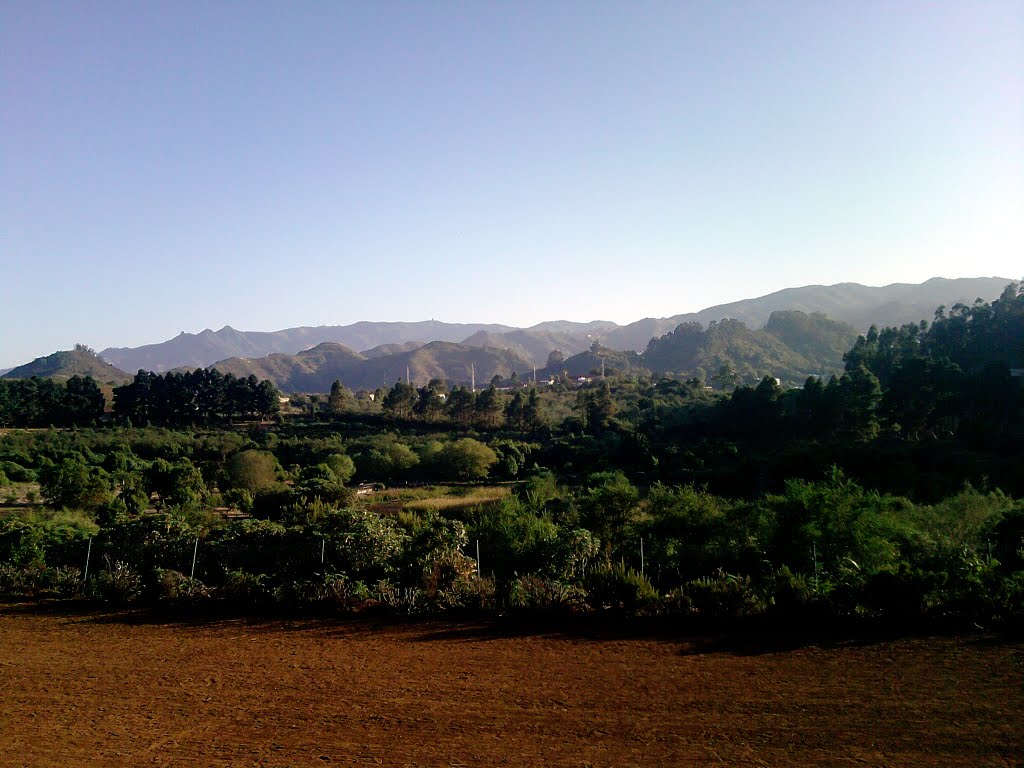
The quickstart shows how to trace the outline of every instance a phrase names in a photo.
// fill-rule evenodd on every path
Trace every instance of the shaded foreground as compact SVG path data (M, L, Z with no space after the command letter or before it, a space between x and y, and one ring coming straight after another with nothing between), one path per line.
M469 765L643 766L662 765L801 766L842 765L905 766L1012 766L1024 755L1024 647L990 638L929 637L774 650L743 645L741 651L678 637L630 638L610 630L571 635L549 630L512 632L494 624L417 623L387 624L363 619L331 621L232 620L184 624L130 614L92 613L65 615L34 607L0 605L0 766L286 766L361 765L438 766Z

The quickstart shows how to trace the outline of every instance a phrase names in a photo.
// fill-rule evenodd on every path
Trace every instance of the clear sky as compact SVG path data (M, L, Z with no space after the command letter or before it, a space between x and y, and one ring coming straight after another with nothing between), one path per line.
M96 347L137 345L227 324L246 331L375 320L437 320L527 325L547 319L632 321L647 316L666 316L801 284L920 282L932 276L1024 276L1024 2L557 2L162 2L0 3L0 366L11 366L80 342Z

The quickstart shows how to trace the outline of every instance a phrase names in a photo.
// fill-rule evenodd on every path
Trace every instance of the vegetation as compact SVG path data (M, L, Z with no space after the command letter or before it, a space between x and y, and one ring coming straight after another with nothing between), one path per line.
M476 392L435 379L422 388L401 381L371 398L342 386L270 423L271 386L210 372L140 376L116 391L114 415L97 428L10 431L0 437L0 483L37 484L41 503L18 491L0 519L0 592L26 595L91 595L108 599L355 608L377 605L411 613L469 607L521 611L656 613L723 621L755 617L812 622L839 620L957 621L1002 626L1024 622L1024 485L1018 469L1024 450L1024 324L1024 290L1013 284L994 302L939 309L933 323L870 331L850 344L841 374L787 389L769 375L750 386L719 370L717 392L700 381L607 371L582 384L563 376L541 389L509 375ZM775 320L776 333L819 331L827 348L837 327L789 314ZM173 427L126 427L125 420Z

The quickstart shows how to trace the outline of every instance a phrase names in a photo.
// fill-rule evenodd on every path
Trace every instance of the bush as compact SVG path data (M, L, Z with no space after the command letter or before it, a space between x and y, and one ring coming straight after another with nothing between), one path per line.
M509 583L506 602L509 608L530 611L550 612L577 609L584 606L586 594L582 588L564 581L546 578L535 574L518 576Z
M175 602L189 602L209 597L210 589L198 579L191 578L179 571L171 569L157 569L157 594L159 599Z
M92 585L95 595L101 599L114 603L131 603L138 599L142 592L142 578L126 563L118 560L112 563L107 559L107 569L99 573L92 581Z
M35 482L37 478L36 473L32 470L24 467L19 464L12 461L0 461L0 470L11 482Z
M23 567L11 564L1 564L0 569L0 595L7 597L30 597L34 595L37 589L40 577L43 570L41 566L33 566Z
M726 573L720 570L714 576L701 578L690 581L683 587L683 592L691 602L694 610L702 617L717 619L749 616L759 614L763 609L763 604L753 589L749 576L743 577Z
M217 591L217 596L232 604L249 607L262 605L270 601L272 594L266 575L250 573L242 570L228 570L224 576L224 583Z
M468 578L459 580L453 587L442 595L441 602L452 607L461 607L482 610L488 610L496 607L496 585L492 578L479 577L474 574Z
M58 598L69 599L80 596L83 592L85 586L82 579L82 571L74 567L59 567L46 569L44 592Z
M629 613L635 613L651 607L658 601L658 594L647 578L635 570L621 564L615 566L603 565L591 570L586 577L587 601L593 608L602 609L624 610Z
M819 607L822 602L818 591L806 575L792 572L787 566L783 566L765 579L762 586L763 601L769 612L785 617L794 617L801 616Z

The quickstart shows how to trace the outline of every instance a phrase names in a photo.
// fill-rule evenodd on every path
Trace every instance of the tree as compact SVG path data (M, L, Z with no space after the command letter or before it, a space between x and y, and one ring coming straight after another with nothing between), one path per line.
M725 390L729 390L735 387L738 382L739 378L735 371L729 363L722 364L712 378L718 389Z
M53 507L62 508L82 509L92 511L111 501L113 494L107 474L101 469L88 466L78 458L68 458L58 463L45 466L39 472L40 491Z
M349 456L339 453L328 455L323 463L330 467L331 470L339 482L343 484L347 484L355 474L356 468L354 462Z
M418 395L415 387L402 381L398 380L383 400L382 407L385 412L395 420L407 420L411 418L414 407L418 400Z
M476 398L475 409L478 423L485 428L498 428L504 415L501 400L493 383Z
M544 426L540 411L540 399L539 394L536 388L531 388L528 399L523 412L523 426L526 431L534 432L540 429Z
M419 463L419 458L415 452L405 444L397 442L391 442L381 446L372 448L365 453L360 460L360 471L366 473L369 477L381 480L391 481L402 478L414 467Z
M627 525L631 520L639 502L639 492L622 472L599 472L590 476L587 489L580 501L583 522L586 527L600 537L604 545L606 561L610 562L613 547L622 537Z
M469 481L485 479L491 466L497 463L498 459L497 454L488 446L472 438L463 438L454 442L446 444L441 450L437 460L443 472L449 477L459 480Z
M446 410L449 417L454 423L463 428L467 428L472 421L476 396L470 391L464 387L458 387L450 393L446 402Z
M87 424L101 417L105 407L105 399L99 387L91 377L72 376L67 382L65 404L66 414L66 423L73 424Z
M148 490L157 494L160 500L160 506L176 506L195 507L201 502L207 490L201 474L198 469L186 458L174 464L158 457L146 473Z
M602 381L597 387L580 391L577 396L576 406L579 411L587 431L592 434L598 434L606 430L611 426L612 418L616 411L616 406L606 381Z
M296 488L299 495L308 500L317 498L326 503L336 503L346 501L347 493L343 483L335 473L332 467L326 463L321 463L302 470Z
M427 421L432 422L437 420L443 415L445 408L445 404L440 392L428 385L418 391L418 399L413 409L415 414Z
M520 431L524 430L524 418L526 407L526 400L521 391L517 391L508 402L505 408L505 421L509 428Z
M329 413L337 415L347 410L352 398L352 392L343 386L339 380L335 380L332 385L328 399L327 406Z
M863 365L858 365L855 369L843 375L839 382L840 422L840 430L845 437L859 441L870 440L877 435L879 428L877 409L882 397L882 392L879 379Z
M270 490L278 484L278 472L280 468L274 455L268 451L246 450L232 456L228 463L227 472L231 487L246 490L253 494Z

